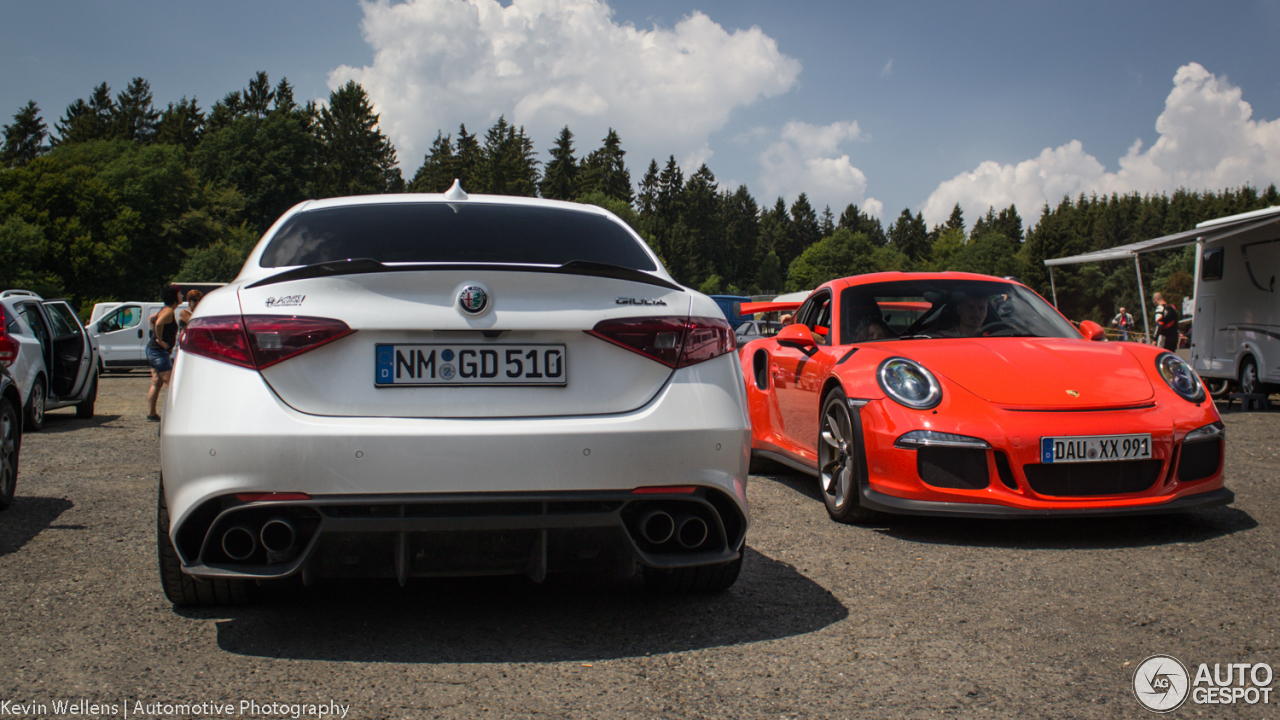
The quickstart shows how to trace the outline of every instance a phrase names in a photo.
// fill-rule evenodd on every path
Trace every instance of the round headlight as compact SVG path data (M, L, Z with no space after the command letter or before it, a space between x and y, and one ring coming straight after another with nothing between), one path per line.
M1156 360L1157 367L1162 377L1173 391L1190 402L1200 403L1206 399L1203 385L1191 365L1176 354L1166 352L1159 355Z
M913 409L929 409L938 405L942 398L941 388L935 377L919 363L906 358L894 357L883 361L878 368L877 377L880 386L889 397L900 404Z

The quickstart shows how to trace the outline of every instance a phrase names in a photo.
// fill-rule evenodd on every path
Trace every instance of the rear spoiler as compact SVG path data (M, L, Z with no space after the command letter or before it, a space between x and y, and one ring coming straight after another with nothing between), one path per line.
M779 311L793 311L800 307L803 301L795 301L793 302L764 302L742 303L740 306L739 314L744 315L750 315L758 313L774 312Z

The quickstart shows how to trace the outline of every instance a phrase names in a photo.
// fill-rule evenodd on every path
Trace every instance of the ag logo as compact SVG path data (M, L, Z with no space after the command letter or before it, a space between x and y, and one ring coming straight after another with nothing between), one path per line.
M1154 655L1143 661L1134 672L1132 683L1135 695L1140 703L1149 710L1159 713L1171 712L1181 706L1188 698L1190 687L1190 679L1186 667L1177 659L1168 655Z
M477 315L483 312L487 307L489 301L489 297L486 291L481 287L477 285L468 285L462 289L458 296L459 304L462 310L468 314Z

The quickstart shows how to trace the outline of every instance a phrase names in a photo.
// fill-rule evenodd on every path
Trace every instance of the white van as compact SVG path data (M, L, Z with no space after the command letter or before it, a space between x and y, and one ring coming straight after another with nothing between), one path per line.
M145 348L151 339L150 317L165 307L162 302L124 302L107 311L89 324L87 331L95 338L100 351L101 369L105 371L126 371L137 368L144 369L149 367L145 352Z
M1280 274L1280 206L1264 210L1211 220L1196 226L1205 232L1199 244L1191 357L1193 367L1217 396L1232 382L1238 383L1242 392L1267 394L1280 388L1280 297L1277 293L1277 278ZM1220 227L1229 223L1237 227L1229 229Z

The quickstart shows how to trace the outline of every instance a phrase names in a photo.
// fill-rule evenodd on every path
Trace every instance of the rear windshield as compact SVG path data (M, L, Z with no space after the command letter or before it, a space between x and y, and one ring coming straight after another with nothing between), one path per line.
M369 258L386 263L504 263L561 265L574 261L595 262L646 271L658 269L630 232L618 223L600 215L557 208L471 203L405 203L351 206L299 212L287 221L273 237L261 257L260 267L296 266L354 258Z

